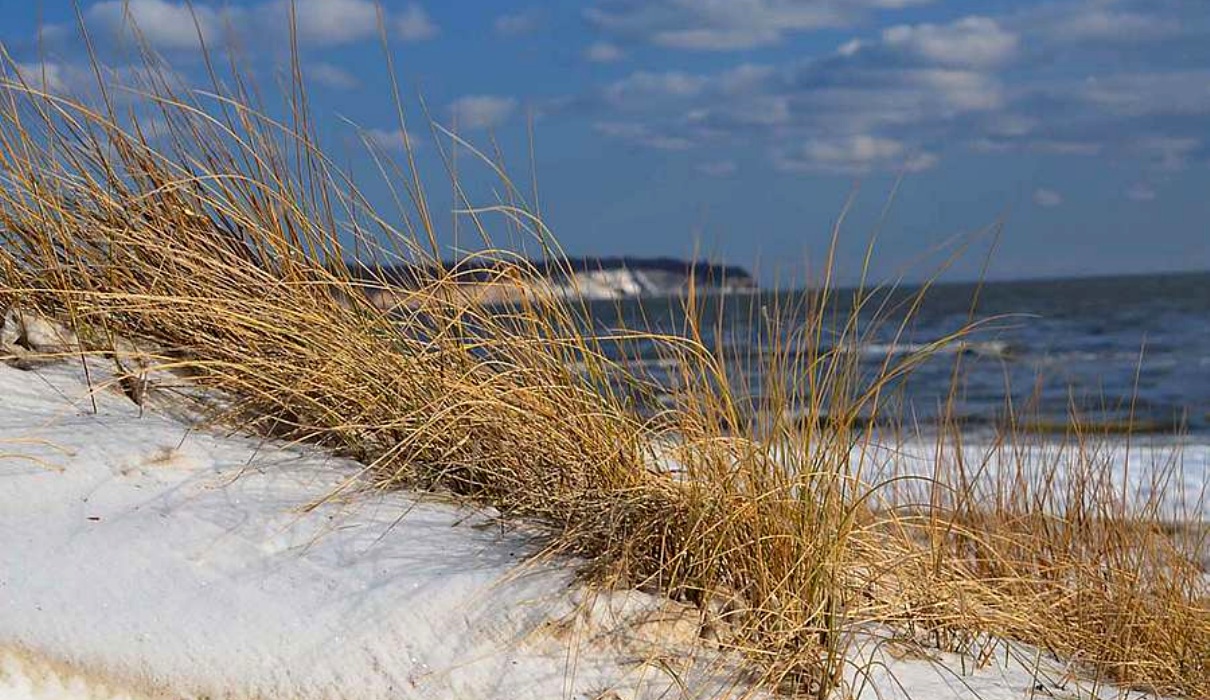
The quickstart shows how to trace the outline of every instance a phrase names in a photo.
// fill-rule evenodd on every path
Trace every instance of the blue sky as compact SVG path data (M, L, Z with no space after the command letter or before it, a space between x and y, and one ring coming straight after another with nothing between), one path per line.
M873 274L920 276L948 253L938 245L1003 220L1006 224L988 273L995 278L1210 268L1210 6L1199 0L980 0L475 0L383 2L381 15L408 104L409 123L436 210L455 208L423 111L480 145L495 137L512 172L529 181L527 123L532 117L541 213L570 254L690 255L696 246L711 257L758 268L765 280L798 278L820 259L848 195L857 193L842 235L839 263L843 276L855 276L869 232L881 231ZM401 141L378 35L379 14L369 0L296 0L299 42L323 136L340 159L366 178L367 193L386 203L386 190L374 178L354 124L382 151L398 153ZM126 16L187 80L203 86L197 27L211 47L235 46L262 82L269 83L287 59L286 0L194 1L194 16L176 0L82 0L80 13L105 62L117 68L131 63ZM0 3L0 39L21 70L61 90L83 90L89 79L71 2ZM954 277L978 276L986 237L954 265ZM467 171L476 203L493 203L488 179ZM443 216L443 243L456 245L450 216ZM900 185L885 221L879 219L896 180Z

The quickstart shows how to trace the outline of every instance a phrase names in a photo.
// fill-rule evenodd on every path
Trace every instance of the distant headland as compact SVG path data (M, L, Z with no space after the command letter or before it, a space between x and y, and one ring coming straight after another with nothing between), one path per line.
M753 275L742 267L668 257L616 256L509 262L475 258L442 263L441 270L453 274L441 275L434 267L408 264L374 265L356 262L346 263L353 278L362 282L375 305L386 308L406 303L407 294L420 286L420 281L448 277L451 290L462 297L482 303L505 303L527 296L605 300L684 295L692 286L696 292L717 293L755 292L757 285Z

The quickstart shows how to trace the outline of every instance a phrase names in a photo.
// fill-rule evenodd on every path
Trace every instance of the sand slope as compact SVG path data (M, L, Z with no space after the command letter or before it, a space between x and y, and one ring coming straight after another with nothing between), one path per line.
M532 560L540 545L534 533L481 512L406 493L378 494L348 490L343 498L322 500L358 474L359 465L320 452L203 430L162 401L143 412L112 385L103 362L92 363L91 388L78 361L23 371L0 364L0 614L0 698L42 700L142 699L155 697L234 698L708 698L744 695L734 660L699 643L696 610L634 591L594 596L573 581L573 562ZM876 658L868 678L852 671L853 690L862 697L964 698L1084 697L1062 664L1029 650L966 671L956 656L901 657L872 633L855 654L855 669ZM1101 697L1120 697L1118 690L1101 689Z
M39 656L138 691L205 696L329 698L595 697L606 690L657 698L678 683L646 657L670 652L684 678L712 693L724 690L730 672L706 668L716 659L682 660L705 650L684 646L696 636L691 610L638 593L615 594L587 603L567 564L524 563L538 547L533 535L494 523L489 514L424 500L413 494L360 494L308 508L356 475L358 465L310 451L195 430L179 420L140 409L113 387L93 391L99 410L95 415L79 365L64 364L27 372L0 365L0 601L0 646L26 651L6 656L7 677L54 675ZM93 365L93 386L107 381L103 365Z

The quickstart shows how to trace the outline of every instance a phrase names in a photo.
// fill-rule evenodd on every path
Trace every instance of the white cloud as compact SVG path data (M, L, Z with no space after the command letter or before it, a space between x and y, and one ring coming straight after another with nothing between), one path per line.
M1099 155L1103 149L1103 144L1094 142L1083 141L1041 139L1029 142L1029 150L1040 153L1059 155L1090 156Z
M728 94L748 93L760 88L775 74L775 70L772 66L744 63L723 72L717 77L717 84L722 91Z
M971 145L974 151L988 153L1025 152L1052 155L1079 156L1089 157L1100 155L1104 149L1104 144L1088 141L1039 139L1034 140L1007 138L980 138L973 141Z
M990 76L962 71L927 69L923 70L889 70L836 77L808 78L809 83L791 86L785 94L789 113L794 116L796 126L816 132L850 134L882 131L889 127L897 129L918 128L944 128L956 119L997 111L1004 106L1005 99L998 81ZM735 105L724 105L722 109L734 111Z
M0 81L15 82L18 77L31 89L77 97L95 95L97 91L97 70L90 63L78 63L48 61L39 63L13 63L17 75L13 75L4 66L0 66ZM166 67L151 68L144 65L127 65L113 66L101 64L99 68L101 81L111 88L109 99L125 106L147 102L139 97L136 90L146 90L149 84L166 84L176 91L188 90L188 83L184 76ZM133 90L111 89L116 87L133 88Z
M640 37L654 44L681 49L717 51L747 49L776 44L792 33L851 26L873 9L898 9L909 5L926 4L928 0L739 0L647 0L643 2L606 2L585 12L588 19L602 29L626 35Z
M902 169L907 172L921 172L933 168L940 160L938 156L932 153L922 151L912 154L903 162Z
M969 147L976 152L991 153L1027 153L1076 157L1094 157L1109 153L1118 157L1129 157L1153 171L1172 172L1183 170L1205 149L1205 142L1197 137L1154 134L1143 134L1121 143L1077 139L1021 138L976 138L969 142Z
M610 42L599 41L592 44L585 50L584 55L587 60L598 63L607 63L619 61L625 57L624 52L618 47Z
M906 26L888 31L885 40L866 43L856 39L829 56L779 67L741 65L713 76L683 78L678 82L688 87L678 94L711 101L706 105L695 105L692 113L703 115L699 120L730 129L764 127L769 137L780 137L790 130L825 140L908 129L939 131L962 119L969 125L977 119L1009 121L1002 111L1011 106L1011 96L992 68L1016 55L1017 37L989 18L967 18L950 24ZM631 94L627 106L651 103L650 97ZM615 85L614 97L624 93ZM732 99L742 91L743 101Z
M600 122L593 125L594 129L603 135L625 141L629 143L659 150L674 151L688 150L694 147L694 142L688 137L683 135L659 133L642 124L623 122Z
M656 44L672 48L720 51L746 49L777 43L781 40L781 31L759 27L750 28L669 30L657 33L654 40Z
M697 170L702 173L714 177L727 177L736 173L738 169L736 164L732 161L728 160L718 161L703 163L697 166Z
M672 48L706 50L729 50L751 48L779 43L785 33L845 25L842 12L831 6L776 1L756 2L704 1L694 6L690 3L677 3L686 11L681 22L674 21L650 33L652 43Z
M1058 192L1054 190L1045 188L1039 188L1034 191L1032 198L1033 202L1037 205L1044 208L1051 208L1056 207L1062 204L1064 200L1063 196Z
M276 0L264 8L268 15L267 22L286 22L283 26L288 28L289 15L292 3L295 14L296 32L301 43L313 45L340 45L354 42L374 36L378 28L378 12L374 3L369 0Z
M247 6L225 6L220 9L206 4L181 0L101 0L87 9L85 17L90 25L112 36L135 36L131 23L151 46L163 50L199 50L203 43L212 48L222 44L234 34L257 47L266 37L280 42L289 33L291 8L294 12L294 25L300 42L313 46L338 46L373 38L378 32L380 18L374 0L270 0ZM438 31L421 5L412 3L396 14L385 14L382 19L395 36L405 41L416 41L433 37Z
M539 29L542 19L539 13L533 10L527 10L522 12L502 15L496 18L493 24L493 30L498 35L508 37L517 37L533 33Z
M865 45L865 43L859 39L855 38L840 45L837 49L837 54L846 57L851 57L860 51Z
M33 90L42 90L52 93L63 93L69 91L70 76L68 67L54 62L43 62L41 63L15 63L17 78Z
M606 99L618 106L647 106L652 99L683 99L699 96L710 82L706 77L679 71L657 72L639 71L613 83L606 87L605 92Z
M1178 3L1169 2L1155 8L1141 0L1056 0L1045 7L1016 9L999 16L970 16L950 22L903 24L858 35L837 47L827 46L813 56L795 56L780 64L758 65L733 61L709 72L639 70L599 88L594 99L581 102L603 111L598 129L634 143L666 148L711 143L768 150L781 169L851 171L930 168L949 144L989 153L1008 152L1030 156L1129 158L1151 170L1176 170L1210 158L1210 137L1202 125L1210 114L1210 72L1188 53L1189 39L1200 31L1210 40L1210 19L1182 26L1179 43L1142 55L1138 46L1107 61L1106 46L1089 44L1093 38L1110 34L1110 26L1142 33L1172 29ZM772 43L806 26L804 17L766 24L771 14L789 10L790 0L603 0L589 18L613 37L667 44L670 31L731 32L732 38L764 28ZM1081 71L1135 64L1137 73L1103 75L1083 83ZM842 17L848 10L829 0L810 0L813 12ZM1069 40L1037 22L1045 11L1054 19L1065 18ZM845 4L859 15L878 9L868 0ZM1075 22L1080 7L1087 15Z
M858 173L876 169L916 172L932 168L939 160L934 154L917 149L911 149L901 141L867 134L858 135L829 139L812 138L795 149L774 151L773 161L776 168L788 172L829 171L833 172Z
M385 151L404 151L409 148L415 150L421 145L415 136L400 129L388 129L372 128L363 131L362 136L371 147Z
M49 45L57 45L65 39L69 39L74 37L73 31L66 26L62 24L47 23L42 25L37 29L36 35L38 43Z
M434 38L439 32L439 28L431 19L423 7L416 3L411 3L401 12L392 19L396 35L405 42L416 42Z
M707 124L720 119L727 124L746 127L775 127L788 125L792 123L794 115L791 109L789 97L782 95L752 95L713 108L691 110L687 115L688 121L700 124Z
M1015 113L998 112L990 116L985 125L987 133L997 136L1010 137L1017 137L1024 136L1032 132L1040 126L1040 122L1036 117Z
M903 25L888 28L882 32L883 42L888 46L909 52L927 60L951 66L990 67L1003 64L1013 59L1018 51L1019 39L1016 34L1005 29L993 18L972 16L944 25L929 24Z
M299 40L311 45L328 46L344 45L374 38L379 32L380 21L378 5L372 0L276 0L265 7L266 22L279 24L288 20L290 4L294 5ZM383 13L382 20L393 36L405 42L429 39L437 34L437 28L419 3L410 3L397 14Z
M504 123L515 110L517 106L516 98L488 95L470 95L455 100L449 107L459 129L483 129L497 127Z
M1094 77L1085 81L1082 96L1087 100L1122 115L1135 116L1164 114L1171 115L1210 115L1210 70L1187 70L1164 72L1120 74L1100 78Z
M988 111L999 109L1004 104L1004 95L999 82L996 78L980 72L965 70L943 69L927 69L903 72L903 82L907 85L914 85L925 88L952 109L959 112Z
M318 84L334 89L343 90L355 89L360 85L360 81L353 75L347 71L330 63L317 62L307 66L307 75Z
M1014 150L1015 146L1012 142L1003 140L982 137L971 140L968 144L969 149L977 153L1005 153Z
M646 132L625 134L636 143L709 137L713 139L771 143L809 137L819 142L797 152L780 149L782 164L791 169L806 162L812 168L833 159L832 169L855 170L878 158L863 157L861 151L879 143L872 135L915 129L944 129L951 122L983 115L999 115L1009 100L996 76L972 69L887 65L833 55L825 60L782 66L740 64L715 74L638 71L603 88L602 105L627 114L626 123L646 123ZM897 153L897 163L878 163L874 167L922 169L932 166L937 158L918 148ZM851 157L829 156L825 150L852 149ZM892 57L884 52L873 57L887 61Z
M137 29L137 34L155 48L165 50L197 50L204 40L208 46L219 45L229 27L235 27L244 15L242 10L232 8L223 10L196 3L191 6L183 2L170 2L166 0L105 0L90 6L84 15L89 24L112 36L134 37L136 33L131 24Z
M1152 186L1145 182L1141 182L1133 185L1127 189L1126 194L1127 198L1136 202L1147 202L1154 201L1158 195Z
M1059 39L1070 41L1099 41L1132 42L1160 39L1176 35L1181 32L1181 24L1173 18L1127 11L1117 11L1098 5L1081 5L1065 15L1043 19L1039 22L1041 29Z

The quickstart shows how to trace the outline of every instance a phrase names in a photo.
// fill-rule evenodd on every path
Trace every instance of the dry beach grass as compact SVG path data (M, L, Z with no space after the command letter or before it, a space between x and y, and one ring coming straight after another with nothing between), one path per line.
M692 289L685 299L687 324L675 338L637 330L619 331L609 342L656 344L674 368L675 403L653 416L638 412L627 397L647 380L607 357L577 301L523 296L505 312L449 292L465 270L441 268L438 228L410 153L396 164L376 153L383 175L398 188L399 212L377 213L319 147L297 64L276 120L238 69L206 90L183 90L149 53L136 85L117 86L101 70L91 99L53 94L7 65L0 104L0 307L37 310L69 325L90 353L111 358L136 379L150 362L234 398L217 419L253 432L321 444L361 460L378 486L443 490L546 525L555 551L580 556L604 585L650 588L699 603L709 620L707 636L748 656L769 687L824 697L838 688L852 632L880 622L913 639L987 658L988 639L1016 639L1050 650L1115 683L1191 697L1210 697L1210 614L1203 575L1204 533L1173 526L1156 507L1131 508L1128 496L1113 489L1096 447L1106 436L1072 427L1064 464L998 473L989 486L981 464L957 463L917 482L926 496L911 505L894 502L895 478L868 480L851 465L871 438L863 423L892 404L883 391L899 376L962 334L883 366L879 377L863 377L854 355L838 349L869 334L858 313L883 298L871 291L839 296L826 278L800 306L766 310L774 351L758 359L767 381L757 412L744 405L747 387L729 374L725 352L704 342L711 319ZM510 180L499 169L501 201L464 214L483 239L482 255L513 263L498 274L523 280L534 271L491 245L493 225L525 230L557 257L558 247ZM363 259L410 260L431 271L391 313L368 302L367 286L341 265L356 250ZM147 341L137 352L114 343L118 337ZM941 430L938 450L959 439L957 431ZM1002 438L1011 445L1030 439L1011 430Z

